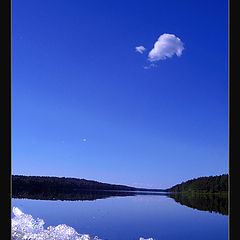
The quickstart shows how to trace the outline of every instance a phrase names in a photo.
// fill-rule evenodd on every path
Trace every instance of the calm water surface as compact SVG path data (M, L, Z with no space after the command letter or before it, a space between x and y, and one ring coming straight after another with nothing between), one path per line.
M57 201L41 200L19 199L12 199L12 207L17 207L25 213L30 214L35 218L42 218L45 222L45 228L51 225L55 226L59 224L65 224L74 228L79 233L84 234L88 234L93 237L97 236L102 239L107 240L139 240L139 237L149 238L151 237L157 240L215 240L228 240L228 216L217 213L197 210L178 203L173 199L166 196L158 196L144 195L140 196L114 197L103 199L98 199L94 201Z

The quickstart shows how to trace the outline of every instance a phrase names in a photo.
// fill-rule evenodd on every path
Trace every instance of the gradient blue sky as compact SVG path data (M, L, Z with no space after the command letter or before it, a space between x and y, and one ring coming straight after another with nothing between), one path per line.
M105 0L73 1L12 0L12 174L60 176L83 178L142 187L154 187L165 188L183 181L201 176L218 175L228 172L228 1L186 1L148 1L110 1ZM156 67L144 69L150 63L147 56L160 35L165 33L174 34L184 43L184 49L181 56L175 56L156 62ZM135 51L135 47L142 45L147 49L142 55Z

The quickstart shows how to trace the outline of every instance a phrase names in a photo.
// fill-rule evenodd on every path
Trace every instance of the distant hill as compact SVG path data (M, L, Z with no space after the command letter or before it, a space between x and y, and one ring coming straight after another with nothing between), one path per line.
M78 197L84 193L84 197L90 194L85 192L94 192L95 196L98 193L104 196L107 194L115 195L114 191L129 191L134 192L139 191L150 192L148 191L158 192L162 192L165 190L157 189L150 189L138 188L122 185L103 183L91 180L82 179L74 178L58 177L40 176L30 176L16 175L12 175L12 198L20 198L27 197L31 196L49 198L47 197L56 198L60 196L67 198L74 198ZM119 194L123 196L123 193ZM108 194L106 192L108 190Z
M65 191L78 190L121 190L132 191L136 190L136 188L123 185L120 185L103 183L91 180L82 179L74 178L59 177L39 176L31 176L13 175L12 178L12 185L13 191L18 190L25 189L34 190L36 191L41 190Z
M228 190L228 174L222 174L224 175L217 176L201 177L183 182L172 187L168 189L166 189L166 191L171 192L195 192L210 193L227 192Z

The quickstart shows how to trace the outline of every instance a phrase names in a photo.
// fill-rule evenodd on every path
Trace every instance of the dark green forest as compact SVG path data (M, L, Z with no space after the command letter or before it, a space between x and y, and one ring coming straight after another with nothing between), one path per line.
M91 180L82 179L74 178L56 177L40 176L32 176L12 175L12 194L14 198L14 196L27 195L27 193L30 195L43 194L47 196L49 193L50 195L57 194L69 194L73 195L86 190L91 191L97 191L101 190L108 191L151 191L160 192L165 191L160 189L150 189L138 188L122 185L103 183Z
M228 174L222 174L224 175L217 176L201 177L194 179L189 180L176 185L166 190L170 193L166 196L173 198L177 202L183 205L196 209L203 211L216 212L224 215L228 215Z
M187 193L191 192L206 193L213 193L228 192L228 174L224 174L219 176L202 177L186 181L164 190L162 189L152 189L138 188L122 185L103 183L91 180L82 179L74 178L56 177L38 176L32 176L12 175L12 194L14 198L14 196L31 195L37 195L42 194L46 195L61 194L68 194L73 195L80 192L85 191L98 191L102 190L107 191L138 191L165 192L175 192Z
M12 197L15 198L41 199L44 200L95 200L101 198L105 198L115 196L131 196L136 195L136 193L144 195L151 191L148 189L136 188L123 185L119 185L103 183L95 181L82 179L73 178L57 177L36 176L32 176L12 175ZM161 190L152 189L153 194L161 194Z
M12 190L13 194L17 192L23 191L40 192L66 192L66 193L79 190L118 190L133 191L137 188L127 186L103 183L95 181L82 179L72 178L59 177L37 176L32 176L12 175Z
M178 184L168 189L166 189L166 191L171 192L182 192L180 193L187 192L195 192L208 193L212 193L227 192L228 190L228 174L222 174L224 175L217 176L201 177L194 179L189 180L180 184Z

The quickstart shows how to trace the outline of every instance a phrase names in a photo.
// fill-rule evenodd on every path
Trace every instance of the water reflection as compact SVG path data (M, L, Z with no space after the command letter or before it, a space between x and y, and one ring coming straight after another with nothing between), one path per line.
M183 194L179 193L157 192L147 192L125 191L114 191L100 190L90 191L84 190L82 191L70 191L60 192L56 191L48 192L41 192L27 191L15 193L14 190L12 197L20 199L23 198L27 199L50 200L75 201L93 201L99 199L104 199L114 197L122 197L142 195L163 196L163 195L174 199L176 202L189 207L200 210L212 212L216 212L224 215L228 215L228 199L227 194Z
M189 194L173 193L168 195L168 197L172 198L177 202L181 204L192 208L195 209L206 211L219 213L224 215L228 215L228 198L227 194Z
M165 239L172 240L184 240L188 239L201 240L211 240L213 239L224 240L228 239L228 215L216 214L205 211L194 210L189 207L185 207L177 203L171 197L152 195L142 195L134 193L136 196L111 197L109 196L105 199L101 199L94 201L85 200L81 201L65 201L18 199L12 199L12 206L18 207L22 211L27 214L31 214L35 219L39 218L43 219L45 223L45 227L52 226L56 226L60 224L65 224L72 227L78 232L84 234L88 234L91 236L98 236L102 239L106 240L139 239L140 236L147 238L151 237L157 240ZM86 199L86 195L82 196ZM96 197L99 198L98 194Z
M32 191L13 192L12 196L13 198L22 199L26 199L47 200L52 200L73 201L79 201L77 200L83 201L87 200L88 201L93 201L99 199L103 199L113 197L123 197L141 195L166 195L166 193L148 192L128 191L98 190L86 190L78 191L80 190L76 191L66 191L62 192L56 191L47 191L42 192Z

